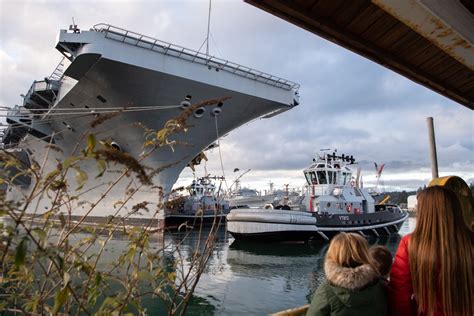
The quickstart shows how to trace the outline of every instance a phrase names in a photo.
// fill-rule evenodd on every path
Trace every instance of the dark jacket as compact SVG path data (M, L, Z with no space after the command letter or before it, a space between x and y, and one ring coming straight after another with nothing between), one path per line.
M387 298L385 286L376 272L368 265L364 265L354 268L343 267L334 262L326 260L325 267L326 281L318 287L314 295L310 306L306 315L317 316L321 316L325 315L336 316L366 315L373 316L383 316L388 314Z

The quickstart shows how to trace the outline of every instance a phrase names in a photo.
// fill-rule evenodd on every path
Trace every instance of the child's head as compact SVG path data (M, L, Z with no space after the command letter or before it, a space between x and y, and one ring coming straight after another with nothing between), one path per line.
M347 267L354 268L363 264L371 264L372 262L369 252L369 248L367 240L355 233L338 233L331 241L326 256L326 258L342 266Z
M384 276L388 276L393 260L392 255L389 250L385 247L380 245L377 245L370 248L370 254L377 269L380 275Z

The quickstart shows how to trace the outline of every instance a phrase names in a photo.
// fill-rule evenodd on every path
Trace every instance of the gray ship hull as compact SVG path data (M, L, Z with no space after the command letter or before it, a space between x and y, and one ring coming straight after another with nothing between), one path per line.
M64 207L64 211L79 218L86 216L92 218L120 216L132 219L157 219L162 222L161 197L166 197L182 170L192 159L220 137L247 122L268 114L277 114L297 105L296 85L281 79L257 72L244 67L240 68L195 52L194 61L187 52L169 44L166 51L163 43L150 48L152 40L130 32L107 28L71 33L61 31L56 48L70 59L71 63L60 80L57 95L47 114L34 119L28 128L29 132L18 144L7 144L6 146L27 150L30 160L44 166L43 174L56 170L58 161L77 154L87 146L86 134L94 134L98 141L116 144L124 152L139 160L151 170L161 170L153 178L154 186L142 186L135 176L122 175L123 168L111 162L102 177L94 179L98 173L96 161L81 162L79 167L88 174L88 179L77 198L69 205ZM224 102L205 107L189 116L187 132L174 134L169 137L176 144L161 147L146 158L141 159L144 148L144 127L160 131L168 120L179 116L187 105L220 98L227 98ZM19 201L31 194L35 185L34 181L29 185L10 186L6 198ZM29 213L40 214L50 209L51 201L39 195L35 200ZM149 211L135 212L133 206L144 201L150 202ZM70 191L74 192L78 184L72 171L67 177ZM99 117L105 117L111 113L116 115L92 128L91 124ZM50 141L60 150L52 150L46 140ZM22 118L12 116L10 121L17 122ZM140 106L140 111L126 111ZM42 140L36 135L47 135ZM76 114L64 115L65 111Z
M387 236L398 233L401 226L408 217L407 213L398 208L385 211L363 214L349 214L345 215L331 214L318 214L307 212L258 209L246 209L233 210L227 216L227 230L236 240L249 240L261 242L297 241L323 240L327 241L340 232L351 232L358 233L366 237L370 236L375 237Z

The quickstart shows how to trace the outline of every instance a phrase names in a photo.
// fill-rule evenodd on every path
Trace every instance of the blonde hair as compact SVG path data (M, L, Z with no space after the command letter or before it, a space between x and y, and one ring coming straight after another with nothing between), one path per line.
M413 290L418 306L418 312L432 315L440 306L444 315L472 315L474 311L474 274L472 266L474 259L474 241L473 234L465 224L459 199L452 190L439 186L433 186L426 189L419 194L418 198L417 221L416 227L410 239L408 249Z
M330 260L342 266L347 267L354 268L364 264L369 264L376 273L378 271L372 262L369 252L369 246L367 240L358 234L352 233L344 233L342 232L333 237L330 243L326 256L326 260Z

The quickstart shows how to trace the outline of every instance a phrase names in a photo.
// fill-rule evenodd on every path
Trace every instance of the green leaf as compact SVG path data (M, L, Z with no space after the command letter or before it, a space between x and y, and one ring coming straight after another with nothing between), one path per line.
M60 171L57 169L53 170L53 171L49 173L44 177L45 181L55 178L58 174L59 176Z
M59 219L62 227L66 226L66 218L65 218L63 213L60 213L59 215Z
M70 274L66 272L65 271L63 277L64 287L65 287L69 284L70 280Z
M41 295L37 294L36 294L28 300L25 305L25 309L30 312L34 314L37 313L37 312L41 297Z
M75 174L76 180L78 184L78 188L75 189L78 190L82 189L83 186L85 182L88 178L87 173L80 169L81 168L75 167L76 174L75 172Z
M99 286L102 281L102 275L100 273L96 273L94 280L96 286Z
M148 140L144 142L143 147L148 147L155 146L156 144L154 140Z
M18 268L23 265L24 265L27 251L27 243L28 241L26 237L24 237L17 246L15 256L15 266Z
M102 311L110 307L114 308L115 307L120 306L120 304L119 300L115 297L106 297L103 302L101 308L100 306L100 311Z
M59 255L54 256L56 257L56 261L58 265L61 269L64 267L64 262L63 258Z
M90 152L92 152L94 149L96 145L96 139L94 135L93 134L89 134L88 136L87 143L87 150Z
M53 315L57 315L59 311L64 304L68 298L69 294L69 289L67 286L63 288L56 294L55 299L54 305L52 313Z
M37 227L32 230L33 233L37 234L40 241L40 242L44 242L46 238L46 232L42 229L38 227Z
M79 157L73 156L69 156L71 157L67 157L62 163L62 165L63 169L67 169L73 165L73 164L79 160Z
M97 162L99 173L95 178L98 178L102 176L106 170L106 161L102 159L98 159Z

